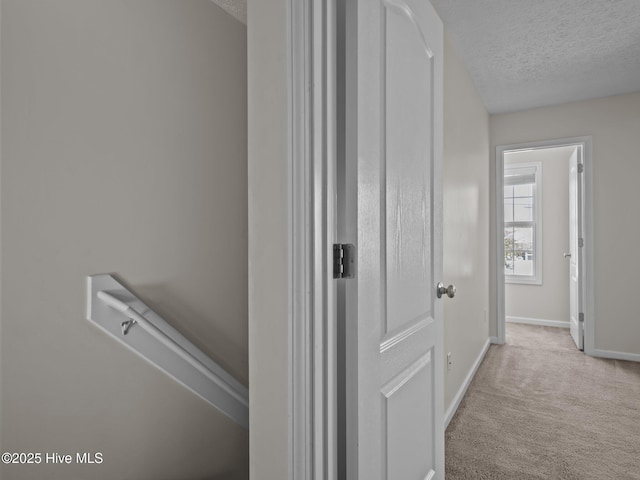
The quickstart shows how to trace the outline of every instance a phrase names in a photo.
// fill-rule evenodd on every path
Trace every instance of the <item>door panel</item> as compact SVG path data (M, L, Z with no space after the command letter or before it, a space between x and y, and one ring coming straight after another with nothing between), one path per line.
M347 171L357 198L347 216L355 224L358 271L355 280L345 280L345 297L346 411L347 479L389 479L398 480L444 478L443 387L443 354L442 301L436 298L435 289L442 272L441 164L442 160L442 66L443 34L442 23L429 3L422 0L347 0L345 73L347 110L345 144Z
M426 196L430 189L430 163L426 162L432 142L430 117L433 91L432 72L432 56L417 25L411 16L394 5L384 4L383 14L386 28L381 32L386 49L384 56L385 83L382 88L386 95L386 121L383 126L385 145L382 166L386 192L386 242L387 330L393 330L419 318L431 317L431 290L429 282L431 263L431 242L429 236L431 221L430 203ZM405 122L410 117L413 122Z
M433 472L432 467L434 463L432 453L424 450L421 446L429 443L433 424L433 419L429 410L425 409L418 410L412 415L407 415L406 411L412 411L416 398L421 398L425 404L429 403L429 399L433 396L433 382L432 359L430 351L382 388L384 407L383 413L386 417L387 451L383 458L388 459L387 470L389 478L398 479L407 478L424 479L426 471L428 476Z
M582 188L581 175L578 169L580 162L581 147L578 146L570 158L569 173L569 215L570 265L569 271L570 283L569 288L570 300L570 330L572 338L580 350L584 350L584 323L580 321L580 315L582 302L581 273L582 261L579 240L582 230Z

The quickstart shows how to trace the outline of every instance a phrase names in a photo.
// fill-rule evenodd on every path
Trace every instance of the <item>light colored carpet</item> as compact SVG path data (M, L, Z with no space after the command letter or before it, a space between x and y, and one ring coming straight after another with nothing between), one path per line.
M592 358L578 352L566 329L513 324L507 324L507 344L491 346L446 433L446 479L502 479L509 480L558 479L567 480L640 479L640 363Z

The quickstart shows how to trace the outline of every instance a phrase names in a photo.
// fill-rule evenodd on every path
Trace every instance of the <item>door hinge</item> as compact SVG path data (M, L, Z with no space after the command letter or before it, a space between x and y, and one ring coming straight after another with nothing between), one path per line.
M584 238L579 238L578 241L578 247L582 248L583 246L584 248Z
M584 171L584 164L580 163L577 166L578 173L583 173Z
M584 313L582 312L579 313L579 319L578 317L579 322L584 322Z
M333 279L348 278L355 278L355 246L351 244L333 244Z

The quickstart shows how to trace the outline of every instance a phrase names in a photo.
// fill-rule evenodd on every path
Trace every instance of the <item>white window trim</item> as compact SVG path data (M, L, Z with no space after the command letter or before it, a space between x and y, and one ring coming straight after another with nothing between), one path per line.
M542 272L543 258L543 218L542 199L543 195L542 182L543 177L542 162L520 162L516 161L508 162L505 158L504 169L504 173L510 168L516 168L536 167L536 180L533 188L534 204L534 276L510 275L505 272L505 283L512 284L542 285L543 271Z

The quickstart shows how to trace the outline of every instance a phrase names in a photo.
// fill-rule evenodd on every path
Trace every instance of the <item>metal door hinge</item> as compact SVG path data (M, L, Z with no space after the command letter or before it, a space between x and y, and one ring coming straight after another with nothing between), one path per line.
M584 248L584 238L579 238L578 241L578 247L582 248L583 246Z
M579 319L578 317L579 322L584 322L584 313L582 312L579 313Z
M584 171L584 164L580 163L577 166L578 173L583 173Z
M348 278L355 278L355 246L351 244L333 244L333 279Z

